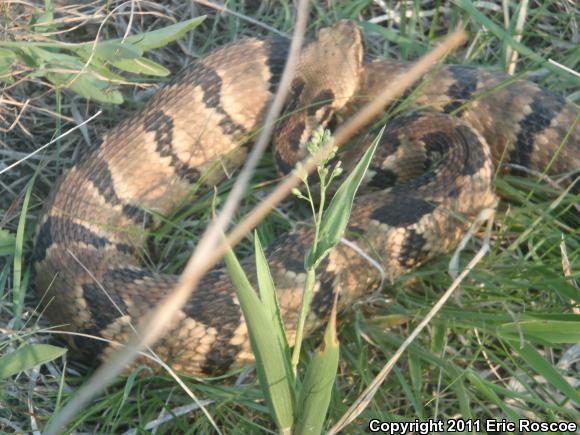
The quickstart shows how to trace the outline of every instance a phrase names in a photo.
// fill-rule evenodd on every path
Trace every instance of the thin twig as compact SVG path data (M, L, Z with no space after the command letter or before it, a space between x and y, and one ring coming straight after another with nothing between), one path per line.
M522 0L519 11L514 32L514 40L519 43L522 39L523 28L525 23L528 7L528 0ZM518 51L514 50L508 46L506 52L507 74L512 75L514 74L519 54Z
M22 163L43 150L54 143L65 137L74 131L89 123L91 121L100 115L102 112L100 109L99 111L83 122L65 132L39 148L22 158L10 165L0 171L0 175L8 171Z
M548 61L550 64L554 65L571 74L577 77L578 78L580 78L580 73L550 58Z

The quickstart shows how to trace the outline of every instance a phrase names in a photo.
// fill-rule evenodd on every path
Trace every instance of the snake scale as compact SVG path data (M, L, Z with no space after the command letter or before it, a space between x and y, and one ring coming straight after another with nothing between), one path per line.
M147 209L166 216L181 205L195 185L214 186L247 156L249 139L259 126L275 90L286 59L289 41L282 38L242 40L217 50L190 66L160 91L134 115L107 133L99 147L85 154L62 178L50 197L39 225L34 253L37 292L46 303L46 313L55 322L68 324L71 329L124 343L132 332L130 323L136 323L176 284L176 277L154 273L141 267L139 259L146 239ZM578 107L528 81L519 81L475 67L444 65L412 89L415 104L424 109L396 118L389 123L367 175L365 191L355 201L347 235L352 244L339 244L321 264L307 326L310 331L329 313L333 291L338 291L342 308L378 288L382 275L360 251L378 262L389 279L397 278L437 255L449 251L464 233L467 224L481 209L497 203L492 184L495 164L506 162L541 171L550 165L550 173L573 175L580 167L580 128L577 122ZM313 126L344 119L406 69L402 62L385 60L364 61L360 31L352 22L343 20L322 31L303 51L286 106L287 120L279 123L273 154L279 170L286 174L305 153L303 146ZM153 349L177 370L196 375L214 375L242 366L253 359L243 318L228 275L221 269L210 272L175 318L170 331ZM266 250L291 344L305 278L303 258L313 237L308 227L302 226L274 242ZM93 340L77 339L75 344L91 354L108 355L113 347ZM254 258L245 258L242 263L250 278L255 276Z

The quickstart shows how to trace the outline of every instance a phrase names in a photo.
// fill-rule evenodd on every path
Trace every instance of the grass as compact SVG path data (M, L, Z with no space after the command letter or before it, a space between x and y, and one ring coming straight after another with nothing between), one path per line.
M559 194L546 184L511 176L499 176L495 185L504 199L497 214L490 253L463 283L459 291L409 349L363 413L347 430L362 433L369 418L394 421L421 419L529 417L542 421L580 420L579 404L571 401L580 384L577 347L562 335L579 329L577 280L579 267L578 217L572 208L575 198L568 194L553 210ZM0 217L3 231L15 235L19 249L0 257L0 348L2 354L24 343L49 343L48 325L39 311L29 282L33 233L43 202L62 169L70 166L79 153L150 96L163 79L130 76L131 85L123 86L124 107L102 105L53 88L21 64L13 73L15 83L4 86L0 111L0 170L102 108L102 116L1 176ZM362 20L369 55L414 60L461 21L466 23L471 40L449 60L501 70L508 68L505 53L514 34L518 12L512 7L506 30L501 2L484 2L476 9L467 1L441 2L356 1L312 4L309 25L311 31L345 17ZM450 256L437 259L348 310L340 324L341 357L338 379L331 399L329 427L341 417L452 281L446 273ZM147 377L123 376L75 420L69 431L115 433L133 429L139 433L167 418L158 429L165 433L211 433L212 424L168 375L157 374ZM116 10L101 28L105 39L122 37L130 22L132 35L209 12L210 18L178 42L151 52L148 57L174 71L214 48L244 36L267 35L269 30L229 14L219 15L206 8L168 2L136 3L131 17L131 5ZM577 71L580 63L579 31L571 1L530 1L519 43L511 46L520 53L515 74L525 74L556 92L578 101L578 79L558 67L540 68L539 60L548 58ZM72 350L65 357L0 381L0 431L25 432L39 430L91 371L85 362L74 361ZM187 386L202 400L212 402L206 408L223 432L275 431L253 373L243 372L217 380L186 379ZM212 196L207 194L185 209L168 218L150 239L147 266L163 273L177 273L183 266L208 220ZM55 11L64 32L57 37L68 42L90 41L105 18L120 2L68 6ZM228 2L228 8L287 34L291 33L292 9L287 2ZM32 30L27 23L33 8L25 3L0 4L0 40L25 38ZM308 211L288 202L259 225L258 232L264 245L308 215ZM254 176L251 192L238 212L240 217L261 200L275 176L270 156L265 156ZM305 343L301 359L308 361L320 339L320 334ZM219 185L218 204L223 201L236 179L230 179ZM235 250L240 258L254 249L250 236ZM565 243L572 276L564 276L561 240ZM28 183L36 175L28 202ZM521 332L531 344L521 347ZM475 251L481 242L477 237L470 245ZM463 267L471 254L462 254Z

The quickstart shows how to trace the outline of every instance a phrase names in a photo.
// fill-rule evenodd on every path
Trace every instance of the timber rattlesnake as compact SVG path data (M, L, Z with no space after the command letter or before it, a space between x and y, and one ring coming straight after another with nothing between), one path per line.
M245 139L259 126L284 64L289 41L282 39L247 39L217 50L194 64L154 96L141 110L109 132L98 149L92 151L66 173L52 195L39 227L35 250L38 292L48 303L47 312L53 321L70 323L72 329L123 342L133 333L127 323L143 317L174 285L177 277L156 274L139 267L139 252L145 241L145 208L166 215L179 206L203 174L205 185L215 185L223 178L224 170L208 170L217 166L228 170L237 167L246 155ZM431 108L390 122L367 176L368 190L355 201L348 233L360 247L380 263L391 279L399 276L452 247L464 232L465 222L496 201L491 183L495 162L504 161L543 171L558 151L551 173L567 173L580 167L580 125L570 130L577 114L577 107L527 81L506 82L507 77L466 66L443 66L414 89L416 104ZM287 106L287 113L297 112L277 130L280 138L274 154L280 169L287 173L304 154L301 146L314 125L348 115L405 68L401 62L382 60L363 63L361 38L358 29L347 20L325 29L303 52ZM198 375L221 373L252 360L244 322L227 274L219 269L209 273L176 318L171 331L153 348L176 369ZM341 307L376 288L381 277L368 261L346 245L338 245L322 263L309 320L310 330L330 309L333 290L339 290ZM311 236L307 229L297 230L280 239L266 250L291 342L304 280L304 258ZM250 277L254 274L253 257L242 262ZM93 342L87 347L92 352L99 350Z

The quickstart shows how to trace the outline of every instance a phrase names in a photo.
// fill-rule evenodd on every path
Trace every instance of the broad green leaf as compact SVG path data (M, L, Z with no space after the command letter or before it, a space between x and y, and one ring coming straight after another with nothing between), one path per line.
M123 76L113 72L109 69L107 67L104 62L98 59L93 59L90 64L90 68L100 77L110 81L117 81L122 82L126 80Z
M15 251L15 246L16 238L15 234L11 233L4 229L0 229L0 256L13 255Z
M117 68L129 72L139 74L144 74L156 76L166 76L170 74L170 70L159 64L151 60L142 57L134 59L124 59L116 61L112 61L111 64Z
M13 51L8 49L0 48L0 76L9 72L12 65L15 61L17 57Z
M576 315L576 319L572 321L544 320L545 319L529 320L523 320L516 323L511 322L499 326L498 331L502 336L514 339L520 332L530 339L537 338L553 344L564 343L576 344L580 342L580 316Z
M228 249L224 257L229 274L236 291L241 308L247 325L251 346L256 359L256 368L261 387L272 414L282 432L289 432L293 426L294 404L293 380L284 348L278 337L275 324L248 280L241 266L232 250Z
M254 234L255 247L256 265L258 285L260 294L260 298L267 314L275 327L275 331L278 335L278 338L284 349L287 357L287 361L290 361L290 351L285 332L283 321L281 315L274 282L270 272L269 266L263 251L262 246L257 231Z
M31 57L39 64L49 62L56 65L60 65L67 68L74 69L79 69L84 66L84 62L77 56L66 54L53 50L45 49L31 44L20 49Z
M548 383L549 383L572 401L580 404L580 395L561 375L547 360L528 343L524 343L523 348L518 340L506 340L509 342L512 348L532 369L545 378Z
M322 430L330 402L332 390L336 377L339 359L339 343L336 336L336 300L323 337L323 342L310 363L307 369L304 381L301 388L297 404L298 408L296 427L294 433L298 435L307 434L320 434Z
M69 85L72 90L85 97L94 99L100 102L116 104L121 104L123 100L122 94L118 91L114 89L108 88L108 82L97 79L91 75L87 74L82 74Z
M14 351L0 357L0 379L6 378L22 371L53 360L59 357L65 353L68 349L45 344L27 344Z
M307 262L307 269L317 266L325 257L328 253L338 242L343 235L346 229L350 215L354 198L357 191L379 143L384 131L384 126L371 145L338 190L332 199L328 208L324 213L322 219L318 242L315 250L310 252Z
M49 80L59 86L65 86L84 97L94 99L100 102L117 104L121 104L123 100L122 94L118 91L109 87L109 82L104 80L98 79L89 72L79 74L60 74L50 73L45 75Z
M91 98L100 102L118 104L123 103L123 98L120 92L110 87L110 82L96 77L91 69L86 67L84 62L78 57L46 50L36 47L28 47L28 50L31 55L44 65L46 78L56 85L67 87L86 98Z
M156 30L128 37L122 42L125 44L131 44L145 51L155 48L161 47L173 41L178 39L186 33L196 27L204 21L206 17L205 16L202 16L181 22ZM122 39L117 39L112 42L120 42Z
M81 57L86 60L92 57L104 61L115 61L123 59L135 59L141 57L143 53L142 49L133 45L119 42L118 40L98 42L96 45L92 42L82 44L76 52Z

